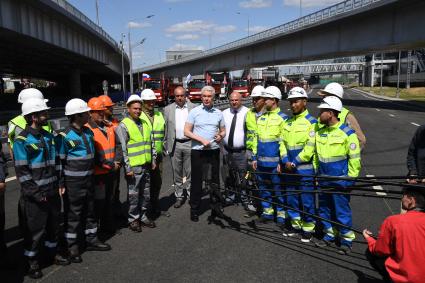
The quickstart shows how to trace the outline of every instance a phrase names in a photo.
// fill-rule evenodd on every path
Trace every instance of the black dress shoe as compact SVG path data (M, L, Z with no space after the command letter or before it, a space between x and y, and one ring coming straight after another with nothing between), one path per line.
M156 226L155 222L151 220L148 219L144 221L140 221L141 226L147 227L150 228L155 228Z
M197 214L193 213L191 213L190 219L192 220L190 221L197 222L199 221L199 216Z
M65 266L70 264L71 263L69 258L61 255L59 254L57 254L54 258L54 262L56 265Z
M111 246L109 244L101 242L98 240L95 241L91 243L87 243L86 250L89 251L107 251L111 250Z
M177 199L175 205L174 203L174 208L180 208L183 204L184 203L183 199Z
M71 255L69 259L71 263L81 263L83 261L81 256L79 254L77 255Z
M37 261L30 261L29 264L28 276L33 279L38 279L42 277L43 275L43 273L42 273L39 265Z
M136 220L132 221L129 225L129 229L133 231L134 232L138 233L142 232L142 228L140 223L139 220Z

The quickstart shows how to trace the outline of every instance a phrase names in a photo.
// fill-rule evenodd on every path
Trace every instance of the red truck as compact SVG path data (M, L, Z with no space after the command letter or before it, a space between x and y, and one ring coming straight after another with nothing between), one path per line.
M157 79L152 79L144 81L144 89L152 89L154 92L156 96L156 103L160 105L165 106L168 104L169 96L169 83L167 79L163 80Z
M190 82L189 81L188 88L188 98L192 101L201 101L201 90L204 86L208 85L206 80L202 79L197 79ZM215 90L215 95L217 98L221 91L221 85L218 83L211 83L211 86L213 86Z
M252 84L250 80L244 79L239 79L237 80L233 80L232 83L232 91L236 91L242 94L242 97L245 98L249 96L252 90Z

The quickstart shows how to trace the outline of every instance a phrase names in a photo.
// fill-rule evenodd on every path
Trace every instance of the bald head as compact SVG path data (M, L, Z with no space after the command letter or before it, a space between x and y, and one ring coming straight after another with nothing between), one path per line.
M181 86L177 86L174 91L175 103L180 107L182 107L186 102L186 90Z
M234 91L230 94L229 99L230 105L232 109L236 110L240 108L242 104L242 94L236 91Z

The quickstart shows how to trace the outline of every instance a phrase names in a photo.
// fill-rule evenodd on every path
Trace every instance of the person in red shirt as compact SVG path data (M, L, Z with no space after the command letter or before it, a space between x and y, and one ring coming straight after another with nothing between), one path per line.
M366 255L371 264L383 277L385 281L400 282L409 282L414 283L425 282L425 188L421 188L405 187L402 199L402 208L408 213L391 216L385 219L380 229L377 239L374 239L371 232L366 229L362 233L368 244Z

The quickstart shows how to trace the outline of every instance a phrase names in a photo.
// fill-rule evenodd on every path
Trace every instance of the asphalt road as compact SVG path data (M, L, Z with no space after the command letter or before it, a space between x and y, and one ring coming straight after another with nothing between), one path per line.
M223 221L208 224L208 198L204 199L203 207L205 212L200 216L200 222L194 223L190 221L188 203L178 209L173 208L174 200L169 162L165 158L161 201L162 209L170 211L171 217L161 217L156 221L158 227L154 229L145 228L141 234L136 234L123 227L120 233L107 240L114 248L109 252L87 252L83 254L83 263L65 267L49 266L43 270L45 276L39 281L44 282L165 282L309 282L381 282L378 275L369 265L364 256L366 245L359 234L353 246L353 252L347 256L338 255L335 248L318 249L313 243L303 244L296 238L284 238L272 224L265 224L254 230L243 216L243 209L239 206L227 207L224 212L236 222L230 223ZM403 102L380 101L348 90L344 102L356 115L367 137L367 144L362 156L362 175L388 176L406 174L405 164L407 148L414 132L425 116L423 108ZM400 212L400 201L353 196L351 203L355 228L362 229L367 227L376 233L382 220L392 214ZM12 179L7 183L6 202L6 235L12 258L18 261L22 258L22 241L17 224L17 203L19 196L18 184L11 173ZM32 281L24 275L22 268L17 270L0 273L1 282L13 282ZM308 106L312 114L317 114L317 99L313 99ZM121 200L125 200L125 183L121 182ZM288 104L284 102L281 108L288 113ZM317 98L314 91L312 97Z

